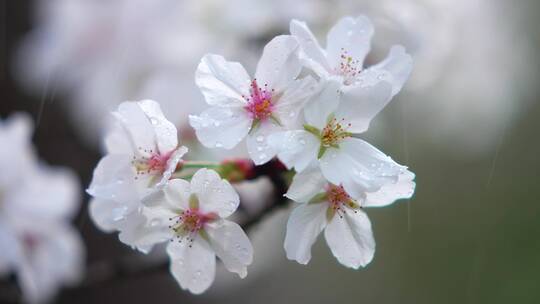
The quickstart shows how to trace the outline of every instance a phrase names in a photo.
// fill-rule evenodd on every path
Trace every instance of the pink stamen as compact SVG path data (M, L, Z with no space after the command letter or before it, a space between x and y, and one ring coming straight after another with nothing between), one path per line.
M250 95L249 97L243 96L248 103L245 107L252 119L264 120L272 115L273 110L273 106L272 98L273 90L267 90L267 84L264 85L264 88L260 88L258 84L256 79L254 79L251 84Z

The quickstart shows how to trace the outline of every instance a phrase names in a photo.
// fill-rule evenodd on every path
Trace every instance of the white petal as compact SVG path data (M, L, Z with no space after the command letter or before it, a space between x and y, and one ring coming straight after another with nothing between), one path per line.
M269 139L271 135L283 130L284 129L268 119L267 121L263 122L249 133L246 141L248 152L250 157L256 165L260 165L265 163L272 159L278 152L275 147L269 144Z
M121 154L130 155L130 156L134 154L134 147L129 134L123 126L119 121L115 121L107 132L104 142L105 146L105 152L112 154Z
M318 166L313 166L300 173L295 174L291 184L285 196L288 198L300 203L306 203L310 201L315 195L324 191L324 187L327 183Z
M111 200L124 203L131 209L133 206L132 202L138 201L139 195L136 190L133 169L129 158L125 155L121 155L109 154L102 158L94 170L92 181L87 191L92 196L108 200Z
M22 216L31 218L35 217L40 219L57 221L66 220L70 220L74 213L78 211L80 197L79 192L80 190L77 178L70 170L49 168L45 166L41 166L38 170L29 175L19 186L22 190L10 192L9 199L9 204L5 204L3 211L14 218Z
M304 109L304 114L306 123L321 130L326 126L329 117L339 105L341 95L340 91L341 83L338 79L333 78L321 81L318 93L311 101L307 103Z
M326 51L322 49L315 37L306 24L307 23L296 20L292 20L290 23L290 34L296 37L301 47L301 58L309 68L313 69L319 76L323 77L327 75L331 69L327 61L326 55Z
M371 207L382 207L391 204L395 201L401 199L406 199L410 198L413 194L415 189L415 184L414 180L415 176L411 171L406 170L401 174L400 174L397 182L384 185L378 191L374 192L370 192L366 193L366 199L362 206Z
M370 42L374 32L373 26L368 18L364 16L360 16L356 18L346 17L339 20L337 24L332 27L327 36L327 48L326 46L328 60L331 66L337 68L342 60L341 56L345 50L348 56L350 56L361 64L363 63L365 57L370 50Z
M32 247L26 247L22 262L18 264L17 275L25 300L31 303L37 303L50 301L62 285L74 283L80 279L84 257L83 245L81 240L74 230L68 227L56 223L38 231L25 231L35 239Z
M124 220L125 216L128 211L127 207L123 203L119 203L115 201L97 198L92 198L89 203L89 211L90 217L96 226L101 230L105 232L111 232L117 229L121 225L121 221Z
M16 237L16 233L11 226L4 222L0 222L0 248L2 248L2 254L0 257L0 276L6 275L9 273L22 255L19 247L19 243Z
M412 57L407 53L403 47L399 45L395 45L391 49L388 56L381 62L363 71L359 76L358 81L363 86L369 86L381 81L386 81L392 84L392 96L395 96L401 89L408 78L412 70Z
M376 191L386 184L396 182L400 173L407 168L396 163L389 157L368 143L360 139L354 138L348 138L341 142L338 149L331 148L326 151L320 161L321 170L326 178L332 183L338 185L343 185L347 193L356 198L362 197L364 192L372 192Z
M191 192L197 194L199 201L199 208L204 212L213 212L219 215L219 217L224 218L229 216L238 208L239 202L239 196L229 182L223 179L213 170L205 169L204 168L198 170L192 178L191 181Z
M172 151L172 153L167 161L166 167L163 173L160 182L155 186L158 188L164 186L169 180L175 171L178 164L181 160L181 159L188 151L187 147L182 146Z
M345 213L342 218L336 213L333 218L327 226L325 230L325 239L333 254L342 265L352 268L357 269L361 266L363 267L370 263L373 258L375 250L375 240L374 240L370 222L366 214L360 210L354 211L347 208Z
M260 86L264 86L266 84L277 92L281 92L292 81L298 76L301 70L301 65L298 56L298 51L299 45L294 37L286 35L282 35L274 38L265 46L261 58L258 63L255 78Z
M169 219L177 215L169 210L161 208L140 208L137 212L133 212L127 215L118 228L120 232L119 235L119 240L124 243L135 248L144 253L148 253L155 244L161 243L169 240L173 238L173 233L169 226L171 222Z
M190 115L189 117L190 125L195 129L197 137L202 144L209 148L219 148L232 149L244 138L251 128L252 120L243 108L229 108L211 107L203 112L200 116Z
M189 200L191 193L191 189L190 182L183 179L174 178L168 181L164 187L145 196L142 201L143 204L148 207L158 207L167 209L174 212L181 210L189 209Z
M200 294L209 288L213 282L215 277L215 255L206 241L198 236L190 246L189 242L171 242L167 247L167 252L171 260L170 269L172 274L182 288L186 289L195 294Z
M236 273L243 279L247 274L247 266L252 263L253 255L253 248L249 239L241 227L237 224L233 222L225 220L221 220L207 225L206 231L207 231L210 241L210 245L217 255L223 262L225 267L230 271Z
M232 62L225 60L222 56L218 55L208 54L202 58L195 75L195 81L205 97L206 101L209 105L226 106L240 106L246 102L242 96L249 96L249 87L251 80L249 76L241 64L237 62Z
M321 231L323 230L327 223L326 218L326 211L328 207L328 203L309 204L303 204L293 210L288 221L284 246L288 260L295 260L301 264L307 264L311 258L311 248Z
M124 129L127 137L131 143L134 150L146 149L148 150L156 148L156 142L155 133L149 118L145 114L139 105L135 102L126 101L120 104L117 111L112 113Z
M320 143L319 139L312 134L303 130L295 130L293 131L287 131L280 133L276 133L269 137L269 142L278 152L278 157L289 169L294 168L297 172L301 172L317 159L317 154L319 149Z
M392 95L392 86L387 82L382 81L373 86L365 87L356 86L344 93L338 108L335 113L335 117L339 120L343 119L346 123L350 123L350 126L346 130L353 133L361 133L367 130L371 121L388 103L391 99Z
M316 93L317 87L317 83L311 76L307 76L302 79L292 82L285 90L275 106L274 112L282 125L289 129L301 128L300 120L302 120L301 111L307 101Z
M177 147L178 143L178 136L176 127L169 121L164 116L158 103L152 100L145 100L137 102L152 124L155 133L157 144L160 154L165 154L171 151Z

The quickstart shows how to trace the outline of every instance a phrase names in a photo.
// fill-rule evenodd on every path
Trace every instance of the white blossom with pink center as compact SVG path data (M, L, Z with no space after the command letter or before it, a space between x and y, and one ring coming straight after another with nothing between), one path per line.
M391 95L391 85L386 82L381 82L373 86L362 88L361 94L355 96L342 94L339 89L341 83L333 79L328 81L311 101L304 107L304 122L303 129L291 130L272 134L269 139L269 143L279 152L277 156L288 168L294 168L297 172L301 172L313 166L320 167L322 173L328 181L334 184L343 186L347 192L357 197L366 191L371 192L376 191L386 184L396 182L407 167L398 164L382 152L357 136L367 130L371 120L387 103Z
M199 169L189 182L182 179L173 179L160 191L152 194L144 200L150 211L148 215L152 232L146 234L145 238L151 238L155 243L168 241L167 252L171 260L170 270L182 288L196 294L200 294L210 287L215 278L216 256L221 259L226 269L237 274L243 279L247 274L247 266L252 263L253 249L247 236L239 225L231 221L225 220L239 207L239 197L229 182L221 178L215 171L207 169Z
M299 46L295 38L288 36L277 36L266 45L261 58L258 63L254 79L249 76L240 63L227 61L220 55L207 55L203 57L195 75L195 79L207 102L211 107L200 114L190 116L190 124L195 130L198 138L205 147L232 149L247 136L247 146L249 155L256 164L264 164L278 153L267 142L268 136L281 130L299 127L299 113L303 105L313 93L316 83L312 77L308 76L302 79L297 79L302 67L297 54Z
M92 181L87 191L93 198L90 204L90 214L95 223L104 231L120 231L120 240L143 251L148 251L154 245L139 237L138 230L144 228L146 221L145 210L142 206L141 201L145 196L166 184L175 170L183 155L187 152L187 148L179 145L177 131L174 125L166 119L157 102L150 100L135 102L123 102L113 114L116 120L116 125L107 135L105 141L107 154L102 158L95 169Z
M326 50L321 47L313 34L304 22L296 20L291 21L290 26L291 34L298 39L301 49L300 55L304 64L324 79L335 78L342 84L341 90L346 94L356 95L360 93L362 87L374 85L381 81L386 81L392 85L392 97L398 93L409 76L412 69L412 58L400 44L392 47L387 57L379 63L369 67L364 67L364 61L370 50L374 29L370 20L363 15L356 18L346 17L341 19L328 31Z
M365 207L378 207L388 205L399 199L406 199L411 197L415 189L414 174L408 171L403 172L396 183L386 185L374 192L365 192L357 196L348 194L342 185L328 183L318 168L314 167L295 176L286 196L301 204L291 214L287 224L287 230L284 245L288 259L296 261L301 264L307 264L311 258L311 248L320 233L324 230L325 239L334 256L344 266L356 269L367 265L372 260L375 250L375 243L369 219L363 209Z

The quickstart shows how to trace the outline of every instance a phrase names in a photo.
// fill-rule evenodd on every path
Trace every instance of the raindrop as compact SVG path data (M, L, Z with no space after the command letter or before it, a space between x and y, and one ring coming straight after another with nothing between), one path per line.
M223 146L223 144L222 143L218 141L218 142L215 143L215 147L218 148L224 147Z
M216 121L213 123L215 127L219 127L221 123L218 121Z
M259 152L263 151L263 147L262 146L258 146L257 148L257 152L258 150Z
M259 159L263 160L264 159L267 157L266 154L262 153L264 154L260 154L259 157Z
M259 142L259 143L264 141L264 137L260 135L256 137L256 141Z
M305 145L306 143L305 139L300 139L300 141L299 141L301 145Z
M153 117L151 118L150 119L152 125L157 125L158 124L158 120L156 118Z

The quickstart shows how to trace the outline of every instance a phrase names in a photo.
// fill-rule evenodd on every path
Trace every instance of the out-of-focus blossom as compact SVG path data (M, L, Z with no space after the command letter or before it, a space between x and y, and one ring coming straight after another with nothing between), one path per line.
M237 208L239 204L239 198L233 187L213 170L201 169L195 173L190 182L180 179L173 179L162 190L147 197L144 202L152 210L150 217L150 225L154 230L150 236L155 242L171 241L166 248L171 260L171 272L182 288L196 294L202 293L211 286L214 280L215 272L216 255L221 259L228 270L236 273L243 279L247 274L247 266L251 264L253 256L253 249L251 243L240 226L234 222L226 220Z
M153 244L147 242L143 239L137 238L137 231L144 228L146 221L143 208L140 203L143 198L156 188L161 187L167 182L176 168L182 156L187 152L187 148L179 146L177 131L173 124L166 119L157 103L151 99L137 102L124 102L118 107L118 111L113 113L116 119L116 124L105 139L107 152L96 167L92 181L87 191L93 196L90 206L90 213L95 223L102 229L106 231L120 230L120 240L125 243L137 247L143 251L148 251Z
M296 175L286 196L295 201L301 203L291 214L287 226L287 232L284 245L288 258L302 264L307 264L311 258L311 248L320 233L324 230L325 239L333 254L342 265L356 269L361 266L365 266L372 260L375 250L375 244L369 219L361 208L368 207L378 207L388 205L399 199L410 198L415 189L414 174L408 171L403 172L395 183L387 184L375 192L364 192L357 196L350 195L343 187L328 183L318 168L312 168Z
M364 61L371 48L371 40L374 30L372 23L367 17L361 16L356 18L346 17L339 20L328 32L326 49L321 48L314 35L304 22L293 20L290 25L291 34L297 38L302 48L302 56L306 65L324 79L332 78L336 79L341 83L344 94L356 94L361 87L373 85L383 80L389 82L392 86L392 96L396 95L401 89L408 78L412 68L412 60L403 47L399 45L393 46L387 58L381 62L368 68L364 66Z
M6 120L0 122L0 144L3 148L0 152L0 221L0 276L14 272L22 290L24 299L31 303L41 303L50 301L62 286L76 283L80 278L84 258L83 245L79 235L70 223L78 209L79 187L74 175L66 169L53 168L39 163L34 154L30 139L32 126L29 118L21 114L15 114Z
M240 63L227 61L220 55L206 55L201 61L196 73L196 81L211 108L205 111L198 116L190 115L190 124L195 129L198 138L205 147L231 149L247 136L247 146L249 155L256 164L264 164L278 153L268 144L267 139L270 135L288 128L298 127L298 118L303 105L313 93L316 83L310 76L297 80L302 67L298 58L298 44L295 38L288 36L278 36L270 41L266 46L257 67L255 76L252 80Z

